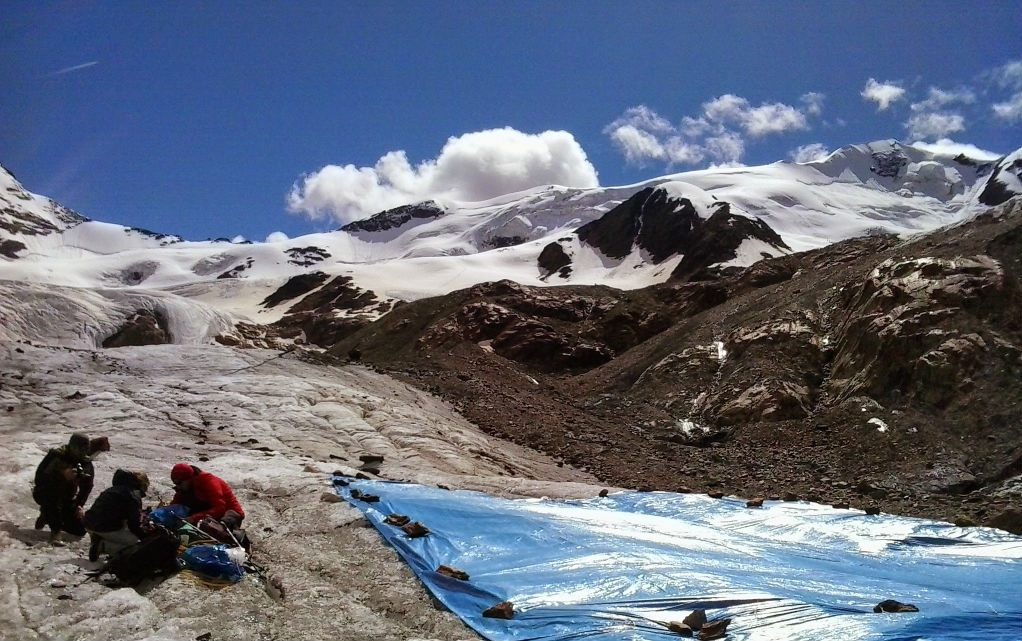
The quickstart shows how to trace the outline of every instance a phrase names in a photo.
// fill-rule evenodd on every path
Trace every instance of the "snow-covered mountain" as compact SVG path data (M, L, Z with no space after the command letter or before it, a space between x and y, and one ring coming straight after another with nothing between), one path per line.
M1022 191L1020 150L995 163L940 155L890 140L841 148L823 160L806 163L781 162L759 167L719 168L665 176L632 186L586 189L545 186L481 202L431 202L397 208L330 232L267 243L196 242L83 218L49 199L29 193L6 171L0 172L0 278L21 283L93 289L107 298L151 293L166 315L174 315L168 300L179 296L211 309L203 314L216 319L208 332L189 332L189 340L206 341L232 319L264 323L279 319L287 308L264 303L287 280L310 272L343 279L349 287L374 295L382 304L361 314L379 314L395 302L440 295L487 281L506 279L532 286L602 284L628 290L698 273L702 268L746 267L762 258L821 247L851 237L884 233L907 234L925 232L963 220Z

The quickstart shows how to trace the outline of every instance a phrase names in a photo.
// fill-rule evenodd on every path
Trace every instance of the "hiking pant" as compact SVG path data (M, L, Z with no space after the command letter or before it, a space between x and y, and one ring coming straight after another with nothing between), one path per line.
M101 546L100 551L109 555L113 556L125 549L140 542L140 539L126 527L119 530L108 532L97 532L92 530L88 530L89 533L101 541Z
M87 532L78 516L78 507L70 499L52 499L40 496L35 498L40 506L40 516L54 535L64 531L75 536L82 536Z

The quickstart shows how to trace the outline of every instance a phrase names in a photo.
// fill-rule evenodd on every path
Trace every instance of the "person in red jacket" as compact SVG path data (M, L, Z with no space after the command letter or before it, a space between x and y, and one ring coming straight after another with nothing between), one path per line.
M229 485L218 477L195 466L184 463L178 463L172 467L171 478L175 488L175 494L170 504L182 505L189 509L189 515L184 519L194 525L207 516L221 521L231 529L239 528L244 517L244 512Z

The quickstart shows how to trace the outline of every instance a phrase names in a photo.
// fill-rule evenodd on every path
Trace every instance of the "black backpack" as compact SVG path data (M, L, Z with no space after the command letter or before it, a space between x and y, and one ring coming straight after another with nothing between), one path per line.
M136 544L125 549L110 560L104 570L113 574L124 584L133 586L145 579L158 574L172 574L180 569L177 558L180 541L177 537L165 530L158 530L157 532Z

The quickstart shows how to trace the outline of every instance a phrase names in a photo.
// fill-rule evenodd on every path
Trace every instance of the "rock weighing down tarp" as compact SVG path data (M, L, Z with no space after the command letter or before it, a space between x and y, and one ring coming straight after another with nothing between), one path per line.
M709 619L731 618L728 640L791 640L948 639L1017 640L1022 629L1022 538L986 528L958 528L947 524L799 503L767 502L763 508L747 508L744 501L668 493L622 493L581 501L505 500L478 493L334 477L336 491L358 508L396 549L435 596L481 635L494 641L583 639L605 641L679 638L665 624L681 620L694 609L705 609ZM405 515L429 528L429 535L414 538L384 520L391 514ZM919 613L873 613L874 606L888 598L917 605ZM504 600L514 603L512 620L482 617L483 611ZM435 572L442 564L469 574L466 581ZM372 503L354 497L368 494Z

